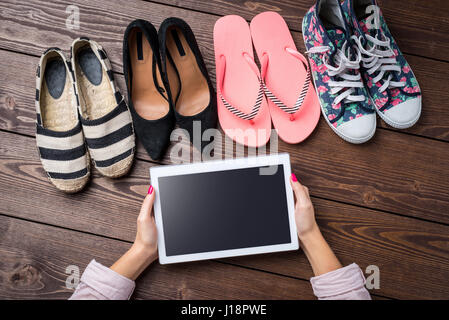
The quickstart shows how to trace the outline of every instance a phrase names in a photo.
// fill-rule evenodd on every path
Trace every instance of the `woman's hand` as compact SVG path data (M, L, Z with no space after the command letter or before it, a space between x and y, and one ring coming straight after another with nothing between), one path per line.
M118 260L111 266L111 269L120 274L130 279L135 280L151 263L157 259L157 231L153 211L153 207L155 196L155 191L151 185L141 207L137 222L137 232L135 240L131 248Z
M296 176L292 173L290 182L295 195L296 200L295 209L295 218L299 240L300 239L304 238L317 231L318 227L315 218L315 214L313 205L311 201L308 188L304 186L298 182Z
M157 232L153 210L152 211L155 197L155 193L154 188L150 186L147 196L146 196L142 205L140 211L137 221L137 232L135 241L133 245L136 249L142 253L146 258L153 261L157 259Z
M308 188L300 184L297 180L296 176L292 173L290 182L296 197L295 212L295 217L298 235L302 248L308 259L316 277L317 276L342 268L341 264L322 235L316 222L314 209L309 194Z

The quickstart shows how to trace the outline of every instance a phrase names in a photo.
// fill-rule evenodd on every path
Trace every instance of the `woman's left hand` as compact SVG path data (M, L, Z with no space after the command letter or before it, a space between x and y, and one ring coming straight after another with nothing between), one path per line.
M145 198L141 207L139 215L137 221L137 232L135 241L133 247L141 253L148 257L151 261L151 262L157 259L157 232L154 215L153 208L154 201L155 197L155 193L154 189L151 185L149 191Z
M150 264L156 260L158 256L157 249L157 231L153 211L153 205L155 198L155 190L151 185L148 192L143 202L137 221L137 232L135 240L131 248L118 260L111 266L111 269L120 274L134 281Z

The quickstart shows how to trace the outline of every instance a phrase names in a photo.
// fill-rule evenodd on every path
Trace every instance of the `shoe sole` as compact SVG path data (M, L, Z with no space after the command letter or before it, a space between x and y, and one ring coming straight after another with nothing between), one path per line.
M60 191L61 191L67 194L74 194L84 190L84 189L88 183L91 177L91 160L90 156L88 152L86 152L87 164L87 174L86 176L75 179L73 179L62 181L58 179L53 179L46 173L48 179L50 183ZM73 184L76 182L82 181L82 183L78 184ZM69 187L66 185L69 185L72 184L72 185L73 186ZM63 184L59 184L60 181ZM39 148L38 151L39 153Z
M405 124L400 124L388 119L383 113L376 108L376 111L380 118L385 121L388 125L397 129L406 129L411 127L415 125L418 121L421 115L421 109L420 111L416 118L409 122Z
M114 179L122 177L129 173L132 167L134 160L135 156L135 152L134 151L131 155L124 159L112 165L113 166L118 164L122 161L127 160L124 164L123 167L115 170L114 173L108 174L105 172L105 168L106 170L110 167L103 168L100 168L95 165L95 161L92 161L99 173L105 177Z

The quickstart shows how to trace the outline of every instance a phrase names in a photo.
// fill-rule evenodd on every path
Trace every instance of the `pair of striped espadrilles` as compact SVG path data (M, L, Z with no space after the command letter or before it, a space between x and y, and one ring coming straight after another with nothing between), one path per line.
M95 166L102 175L113 178L121 177L127 173L132 165L135 149L134 131L130 112L124 99L115 84L110 62L101 46L88 38L78 38L71 45L71 60L66 59L60 48L50 48L44 52L40 59L36 75L36 142L43 167L49 179L59 190L69 193L74 193L82 190L89 180L91 159Z

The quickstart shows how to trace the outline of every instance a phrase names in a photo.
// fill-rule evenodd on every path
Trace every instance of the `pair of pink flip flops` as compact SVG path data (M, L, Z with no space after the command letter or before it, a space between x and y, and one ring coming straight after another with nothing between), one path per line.
M272 121L280 138L286 142L293 144L301 142L309 136L317 125L320 115L320 108L318 99L312 85L310 72L307 60L297 50L287 25L282 17L274 12L264 12L254 17L250 25L240 16L231 15L220 18L216 23L214 29L214 40L218 101L218 114L220 123L227 136L238 143L251 147L259 147L265 145L270 139ZM252 43L253 43L261 65L261 72L254 60Z

